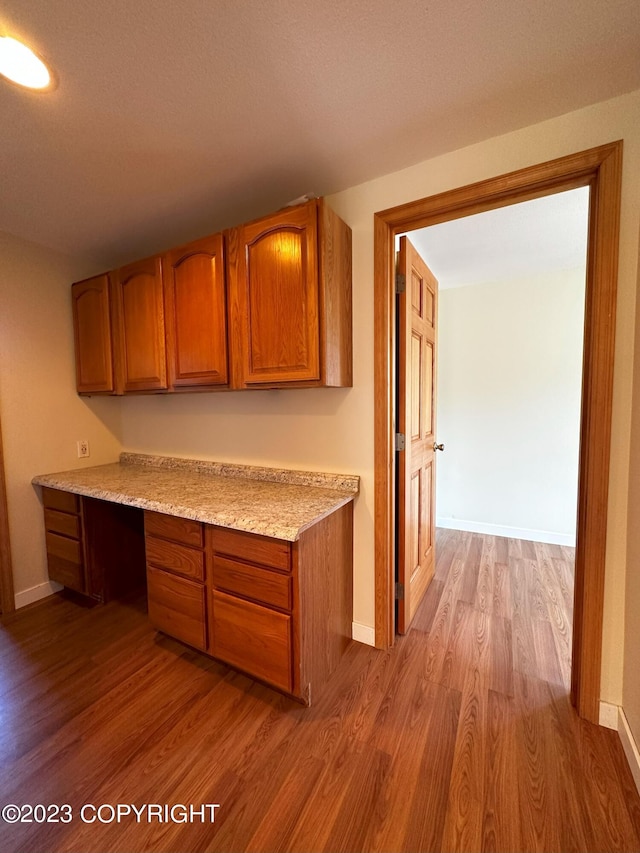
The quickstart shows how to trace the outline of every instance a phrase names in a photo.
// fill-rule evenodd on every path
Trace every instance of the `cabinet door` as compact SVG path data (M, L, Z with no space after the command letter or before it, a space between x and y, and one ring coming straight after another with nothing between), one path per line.
M122 387L123 391L163 390L167 387L163 292L162 277L162 265L159 256L125 266L115 273L116 294L118 310L120 368L122 373Z
M72 287L72 299L75 345L77 392L82 393L113 393L115 389L112 351L111 308L109 281L107 274L76 283Z
M234 334L234 355L241 363L240 386L320 380L319 293L317 238L317 207L315 201L305 205L284 210L274 215L246 225L232 233L234 258L230 268L230 282L235 290L232 319Z
M165 254L163 268L167 326L167 350L170 387L225 385L228 381L226 302L223 243L222 235L218 234L194 242Z

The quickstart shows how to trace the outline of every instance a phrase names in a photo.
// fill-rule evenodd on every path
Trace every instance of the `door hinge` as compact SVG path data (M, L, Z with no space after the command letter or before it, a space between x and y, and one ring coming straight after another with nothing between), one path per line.
M404 585L400 583L396 582L395 585L395 600L404 600Z
M404 451L406 446L405 434L401 433L396 433L395 438L395 451Z
M396 294L400 294L405 292L406 288L406 276L402 273L396 273L395 284L396 290Z

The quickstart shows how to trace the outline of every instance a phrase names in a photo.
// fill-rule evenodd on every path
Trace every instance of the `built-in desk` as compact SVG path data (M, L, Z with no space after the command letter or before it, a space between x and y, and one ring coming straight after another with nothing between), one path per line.
M309 704L329 676L351 639L352 600L353 500L360 484L357 476L320 474L123 453L118 463L35 477L33 483L42 487L50 578L102 603L146 578L150 620L158 629Z

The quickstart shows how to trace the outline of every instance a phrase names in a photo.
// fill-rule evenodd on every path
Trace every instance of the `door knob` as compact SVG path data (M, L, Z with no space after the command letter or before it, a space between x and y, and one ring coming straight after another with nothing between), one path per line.
M434 443L433 447L434 451L444 451L445 447L444 443L439 444L435 442Z

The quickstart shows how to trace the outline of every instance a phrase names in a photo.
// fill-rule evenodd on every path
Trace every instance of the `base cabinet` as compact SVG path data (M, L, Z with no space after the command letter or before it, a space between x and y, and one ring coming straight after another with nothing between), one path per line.
M351 501L305 530L295 542L224 528L45 487L43 491L46 542L50 579L99 602L105 602L142 585L146 574L149 619L161 631L309 705L326 683L351 640L352 598L353 505Z
M45 535L49 578L65 587L101 603L116 598L144 585L144 543L141 512L136 508L75 495L58 489L43 488Z
M352 587L352 506L350 502L308 529L294 543L250 533L235 531L145 511L146 558L149 617L155 628L310 705L312 685L316 696L335 668L351 639Z
M149 619L157 629L181 641L202 651L208 651L208 635L203 524L196 522L145 510L144 517L148 607Z

